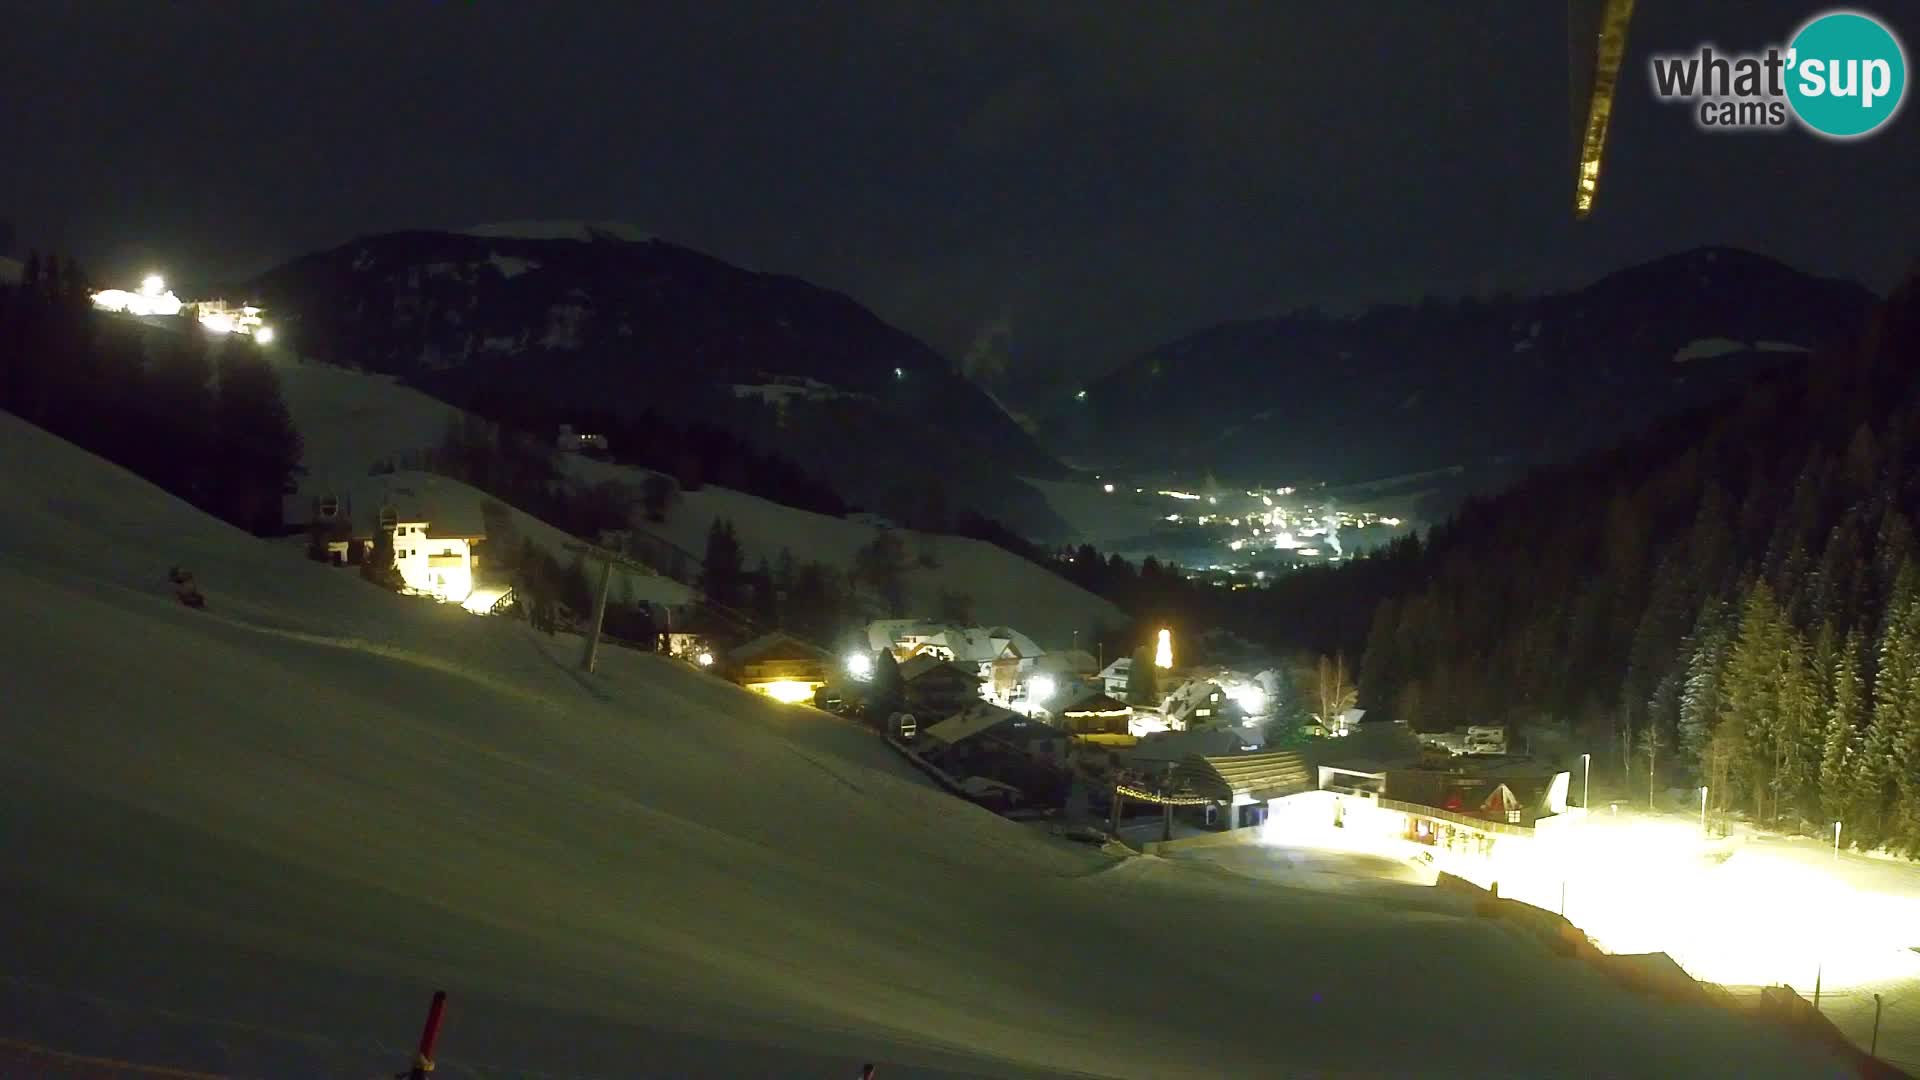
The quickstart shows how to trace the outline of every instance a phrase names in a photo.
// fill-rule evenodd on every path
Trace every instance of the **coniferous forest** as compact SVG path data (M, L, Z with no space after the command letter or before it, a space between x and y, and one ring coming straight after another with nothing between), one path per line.
M1425 539L1267 592L1276 610L1309 591L1350 584L1345 602L1373 611L1359 680L1361 705L1431 731L1484 722L1563 730L1588 746L1636 791L1708 786L1713 804L1788 827L1842 825L1851 842L1920 855L1920 434L1920 275L1914 275L1882 306L1855 341L1757 382L1735 400L1667 422L1626 447L1536 475L1505 495L1471 504Z
M282 397L279 379L251 337L207 334L196 320L184 314L162 332L94 310L89 282L75 263L34 255L17 287L0 287L0 408L105 458L241 528L263 535L276 533L282 526L282 497L301 467L302 441Z

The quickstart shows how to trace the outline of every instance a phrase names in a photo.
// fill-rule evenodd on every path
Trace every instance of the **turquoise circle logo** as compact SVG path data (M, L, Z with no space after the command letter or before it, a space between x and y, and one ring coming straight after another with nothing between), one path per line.
M1787 97L1798 118L1815 133L1844 140L1866 135L1886 124L1901 108L1906 82L1906 59L1901 43L1886 26L1872 17L1844 10L1819 16L1804 26L1789 44Z

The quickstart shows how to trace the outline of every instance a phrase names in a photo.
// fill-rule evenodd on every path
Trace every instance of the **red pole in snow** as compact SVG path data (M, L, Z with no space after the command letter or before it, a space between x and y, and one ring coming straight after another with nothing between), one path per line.
M435 991L422 1034L416 1058L408 1075L409 1080L427 1080L428 1075L434 1068L433 1058L443 1019L447 995L445 991Z

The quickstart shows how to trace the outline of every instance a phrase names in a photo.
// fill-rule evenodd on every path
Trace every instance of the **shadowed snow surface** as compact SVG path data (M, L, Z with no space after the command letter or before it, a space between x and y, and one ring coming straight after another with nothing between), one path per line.
M9 933L0 986L0 1036L153 1064L279 1077L386 1076L401 1068L432 989L452 995L437 1076L852 1076L868 1060L885 1076L1656 1075L1813 1076L1833 1069L1738 1019L1636 999L1435 895L1419 903L1297 891L1202 866L1108 856L1061 844L939 794L867 734L814 710L777 707L670 662L611 649L591 677L576 672L577 641L394 596L216 523L132 477L0 415L0 585L9 601L0 763L0 895ZM172 601L164 576L174 563L194 570L209 607L196 613Z

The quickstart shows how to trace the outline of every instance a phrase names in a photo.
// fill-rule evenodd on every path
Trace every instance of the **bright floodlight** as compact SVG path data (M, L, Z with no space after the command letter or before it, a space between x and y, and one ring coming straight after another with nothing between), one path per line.
M785 704L797 704L813 700L815 688L814 684L796 680L778 680L762 684L758 688L765 696Z
M1164 628L1159 630L1155 656L1155 665L1160 668L1167 669L1172 668L1172 652L1170 630Z
M696 661L699 666L706 667L710 667L714 662L714 658L710 652L703 651L697 655Z
M865 680L871 677L873 670L873 657L861 652L856 652L849 655L846 662L847 670L852 677L858 680Z
M1104 493L1113 493L1116 487L1110 483L1104 484Z
M143 280L141 289L142 293L150 297L160 295L164 290L164 280L159 274L149 274Z
M1234 688L1229 695L1247 714L1256 716L1264 714L1266 710L1266 692L1257 685L1250 684Z
M255 332L254 336L258 343L262 345L270 344L274 338L274 332L272 328L267 326L261 326Z
M1029 682L1027 695L1030 702L1037 704L1044 702L1056 692L1056 681L1050 676L1042 674L1033 676Z

